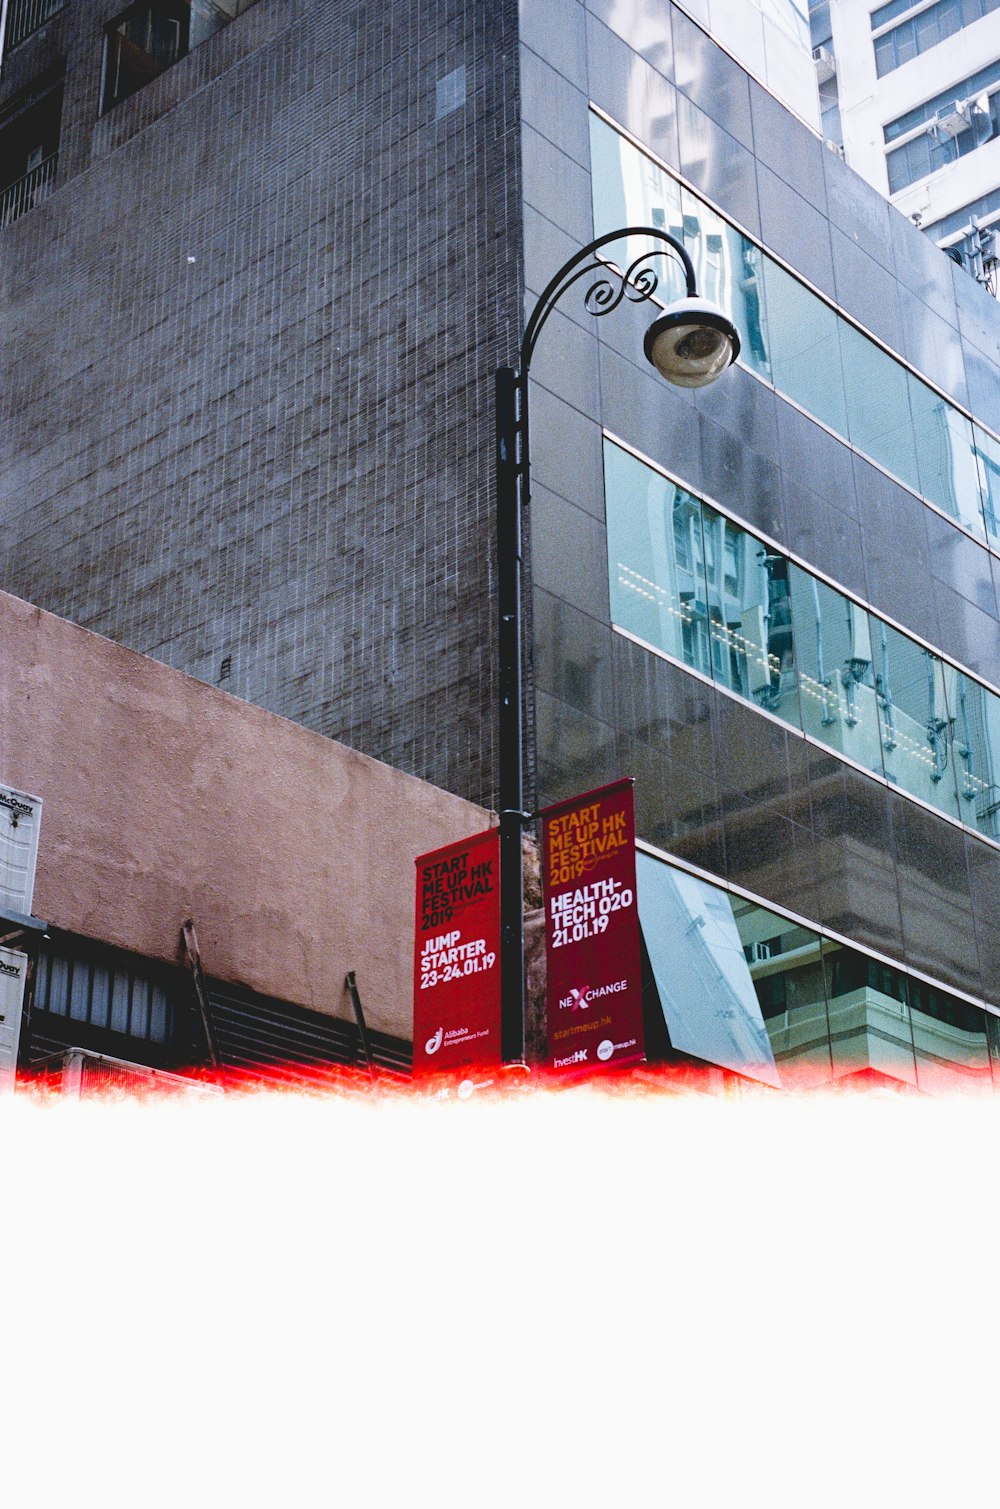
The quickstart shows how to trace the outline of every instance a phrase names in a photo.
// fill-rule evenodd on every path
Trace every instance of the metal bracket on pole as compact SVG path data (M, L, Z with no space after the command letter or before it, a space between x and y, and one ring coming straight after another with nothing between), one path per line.
M369 1074L373 1082L378 1083L378 1078L371 1052L364 1015L355 976L355 971L351 970L345 975L345 985L350 995L360 1036L361 1043Z
M182 938L187 959L192 972L197 1001L210 1062L214 1068L221 1067L221 1060L212 1024L210 1002L193 919L189 918L182 924Z

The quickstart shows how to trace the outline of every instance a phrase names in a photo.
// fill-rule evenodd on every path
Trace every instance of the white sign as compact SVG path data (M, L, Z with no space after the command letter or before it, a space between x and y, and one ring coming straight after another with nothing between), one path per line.
M15 1076L22 1017L22 1010L28 959L24 953L0 947L0 1092L13 1089Z
M24 915L31 915L42 803L41 799L0 784L0 914L10 911Z

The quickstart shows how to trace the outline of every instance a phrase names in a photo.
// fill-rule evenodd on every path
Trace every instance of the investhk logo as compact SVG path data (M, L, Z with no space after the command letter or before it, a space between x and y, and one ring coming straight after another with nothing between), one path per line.
M429 1056L436 1053L440 1047L443 1039L443 1028L439 1027L436 1032L425 1044L425 1050Z

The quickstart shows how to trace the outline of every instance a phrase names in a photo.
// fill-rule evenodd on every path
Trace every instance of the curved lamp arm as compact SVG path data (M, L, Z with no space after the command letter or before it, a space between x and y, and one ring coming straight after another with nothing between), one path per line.
M526 326L520 350L520 376L525 376L541 329L558 300L574 283L590 274L599 272L603 275L586 292L583 302L587 311L597 317L613 312L624 299L638 303L648 300L655 294L660 280L655 270L647 264L650 258L672 254L680 261L685 275L687 296L693 299L697 294L695 270L689 254L681 242L669 233L654 226L625 227L600 236L572 256L552 278L540 296ZM622 273L596 258L596 252L603 246L636 236L652 238L665 244L645 251Z

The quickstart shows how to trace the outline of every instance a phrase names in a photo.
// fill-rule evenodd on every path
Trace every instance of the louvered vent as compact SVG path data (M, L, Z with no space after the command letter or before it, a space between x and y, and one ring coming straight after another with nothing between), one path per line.
M366 1067L358 1027L350 1022L212 981L208 985L212 1019L223 1066L292 1084L321 1083L330 1066ZM409 1075L412 1067L412 1050L409 1042L369 1030L368 1035L373 1060L378 1069L392 1075Z

